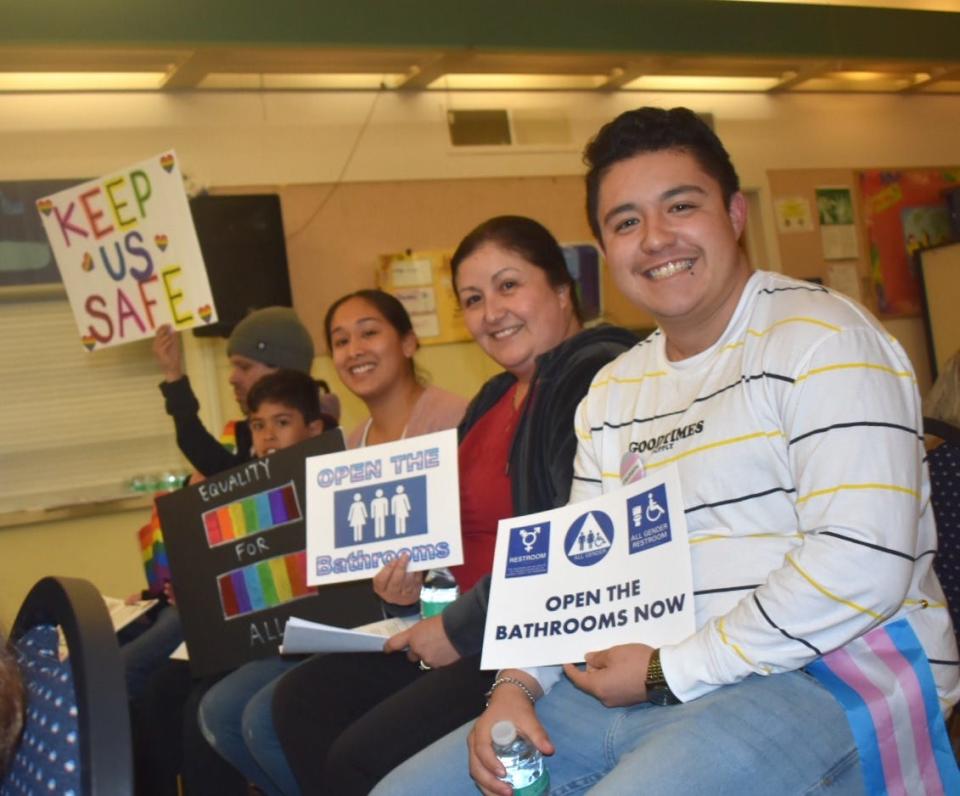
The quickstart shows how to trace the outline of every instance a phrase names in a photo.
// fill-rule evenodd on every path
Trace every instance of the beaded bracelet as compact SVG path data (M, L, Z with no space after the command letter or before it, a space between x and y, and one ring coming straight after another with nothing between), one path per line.
M518 679L510 676L500 676L495 679L488 692L485 694L486 704L488 707L494 691L501 685L506 684L510 684L519 688L531 702L531 704L535 704L536 698L528 686Z

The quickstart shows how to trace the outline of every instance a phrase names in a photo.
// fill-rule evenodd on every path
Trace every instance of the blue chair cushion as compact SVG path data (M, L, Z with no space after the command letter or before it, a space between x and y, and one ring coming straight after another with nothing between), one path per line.
M27 692L26 719L22 738L0 790L0 796L22 796L26 794L59 794L63 796L80 796L82 789L78 718L72 673L69 660L61 662L58 655L58 634L55 626L40 625L32 628L15 643L16 654Z

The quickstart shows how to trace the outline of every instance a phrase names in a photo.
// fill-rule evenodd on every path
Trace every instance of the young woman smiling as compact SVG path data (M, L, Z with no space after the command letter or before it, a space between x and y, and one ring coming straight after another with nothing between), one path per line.
M325 335L335 369L344 385L365 403L370 413L369 417L348 435L347 445L351 448L387 442L455 427L463 415L467 401L461 397L432 385L425 385L416 373L413 357L419 345L410 318L402 304L394 296L378 290L361 290L342 297L332 304L325 317Z
M282 677L274 693L274 725L303 793L365 794L392 768L451 729L478 715L494 674L478 669L488 587L498 520L565 504L570 489L576 440L573 433L573 412L600 367L637 342L633 334L609 325L582 331L574 286L558 243L542 225L528 218L501 215L480 225L462 241L452 259L453 278L467 327L477 342L505 371L486 383L472 402L459 428L460 508L465 564L452 570L463 594L439 616L428 618L388 640L384 651L407 655L338 654L314 657ZM416 603L420 576L406 572L403 561L384 568L378 594L395 594L390 602ZM371 358L333 355L346 385L360 394L361 381L377 372ZM377 425L376 403L368 401L372 413L367 436ZM332 322L332 348L336 352L338 317Z
M325 335L337 372L345 386L365 403L371 415L348 435L347 445L351 448L386 442L456 427L468 403L464 398L425 383L417 376L413 358L419 344L404 306L395 297L378 290L360 290L337 299L325 315ZM298 660L274 656L246 664L214 686L204 697L199 709L200 725L208 744L268 796L297 794L299 790L273 732L270 709L274 685L280 675L297 664ZM374 579L374 591L388 604L416 602L423 573L410 574L390 567Z

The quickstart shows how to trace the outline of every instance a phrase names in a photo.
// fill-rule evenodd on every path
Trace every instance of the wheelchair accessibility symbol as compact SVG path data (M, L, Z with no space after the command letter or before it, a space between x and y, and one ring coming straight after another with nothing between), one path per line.
M626 503L629 539L628 546L630 553L638 553L650 548L669 542L672 538L670 519L667 509L666 487L661 484L652 489L629 498Z
M631 507L631 515L633 527L639 529L644 523L644 518L648 524L655 523L665 515L666 511L657 501L652 491L647 493L647 504L645 509L640 505L635 505Z
M564 549L568 559L577 566L590 566L597 563L605 557L612 545L614 537L614 528L612 519L603 511L591 511L578 517L572 524L567 532L564 542Z

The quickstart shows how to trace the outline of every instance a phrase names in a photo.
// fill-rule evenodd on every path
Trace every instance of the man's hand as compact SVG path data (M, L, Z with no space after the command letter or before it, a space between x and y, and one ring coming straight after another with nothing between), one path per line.
M153 344L154 357L158 360L165 382L174 382L183 377L182 358L179 336L169 324L163 324L158 329Z
M534 706L523 691L512 683L504 683L497 687L492 696L488 708L477 720L467 739L470 774L482 792L490 796L511 796L512 790L510 785L499 780L505 773L504 768L494 753L491 735L492 726L503 719L512 721L520 734L526 738L545 755L552 755L555 749L542 725L538 720ZM516 670L506 670L500 674L515 678L525 683L538 698L542 693L538 683L527 673Z
M440 614L420 621L406 630L392 636L385 642L384 651L389 653L406 649L408 659L415 662L419 661L428 667L438 667L451 664L461 657L449 640L443 627Z
M373 588L376 594L384 601L395 605L412 605L418 602L423 579L423 572L411 573L406 571L410 558L409 554L404 554L384 566L373 579Z
M598 699L605 707L617 707L633 705L647 700L645 680L649 661L654 649L644 644L625 644L611 647L605 650L587 653L585 657L586 667L584 671L571 664L564 664L565 673L575 686Z

